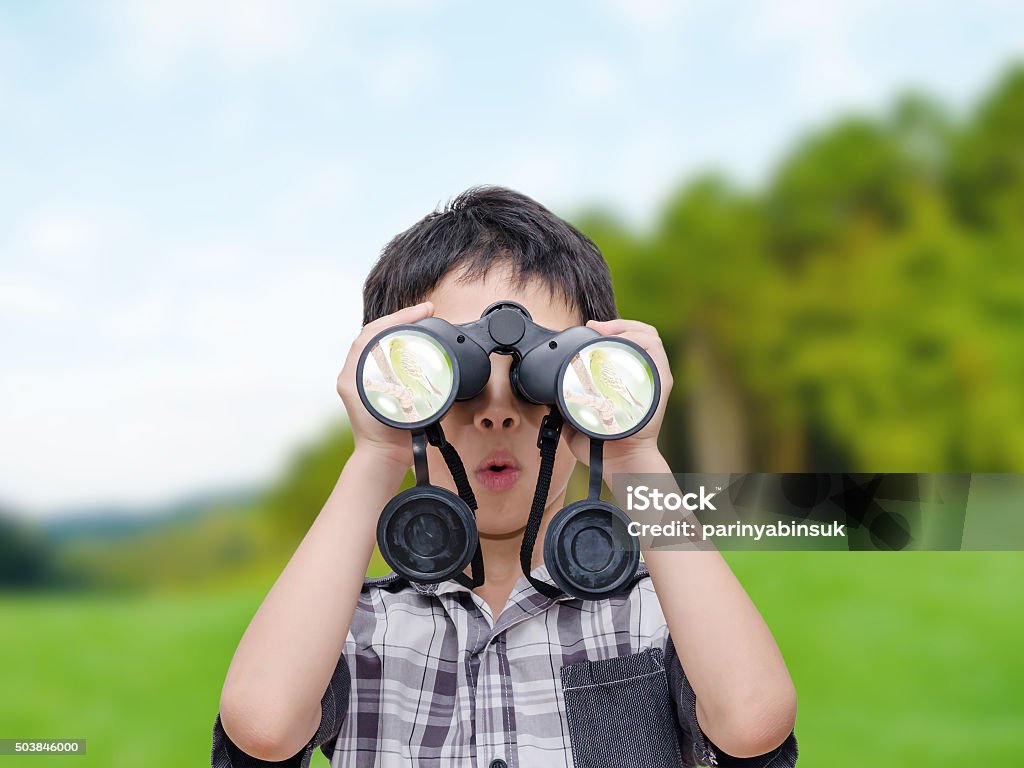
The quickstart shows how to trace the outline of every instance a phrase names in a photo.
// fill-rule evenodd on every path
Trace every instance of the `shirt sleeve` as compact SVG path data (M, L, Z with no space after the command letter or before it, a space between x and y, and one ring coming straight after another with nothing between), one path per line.
M322 699L322 713L320 725L311 740L298 753L283 761L266 761L247 754L231 741L223 728L219 712L214 722L211 758L211 768L308 768L315 749L335 742L347 711L351 679L346 658L342 655Z
M683 670L670 636L666 644L665 661L670 691L674 701L684 739L683 749L687 759L696 762L687 762L687 765L714 766L721 768L790 768L796 764L798 749L795 733L791 733L779 747L763 755L746 758L739 758L728 755L713 743L700 729L696 714L696 696Z

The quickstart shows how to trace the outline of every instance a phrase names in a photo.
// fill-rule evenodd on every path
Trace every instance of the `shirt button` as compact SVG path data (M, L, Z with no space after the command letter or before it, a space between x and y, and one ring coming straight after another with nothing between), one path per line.
M496 758L491 761L489 768L507 768L507 762L500 758Z

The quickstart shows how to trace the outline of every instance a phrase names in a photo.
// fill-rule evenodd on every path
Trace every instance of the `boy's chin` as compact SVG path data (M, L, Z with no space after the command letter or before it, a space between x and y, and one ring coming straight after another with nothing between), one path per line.
M490 539L522 539L528 517L523 515L520 519L505 519L498 521L488 521L477 518L478 534L481 538Z

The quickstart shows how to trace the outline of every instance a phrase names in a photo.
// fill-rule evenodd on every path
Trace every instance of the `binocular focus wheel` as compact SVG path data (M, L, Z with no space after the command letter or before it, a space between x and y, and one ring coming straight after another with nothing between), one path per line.
M473 513L461 498L447 490L431 486L417 486L395 496L382 511L377 528L377 542L383 558L396 573L408 580L423 583L434 583L444 581L464 571L471 562L478 543L478 533Z
M620 509L604 501L588 499L573 503L558 512L549 524L544 543L544 559L550 574L556 585L565 592L581 599L599 599L618 591L630 581L638 567L640 552L636 539L628 533L629 520Z

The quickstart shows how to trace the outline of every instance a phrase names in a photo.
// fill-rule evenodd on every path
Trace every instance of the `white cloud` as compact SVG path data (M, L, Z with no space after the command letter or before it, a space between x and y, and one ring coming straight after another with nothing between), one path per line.
M651 30L662 28L668 25L678 22L682 16L689 12L696 3L692 0L685 1L681 0L605 0L605 5L607 9L614 17L623 22L640 29Z
M332 224L342 217L343 212L356 198L358 191L357 177L347 163L331 159L318 161L305 175L298 178L282 192L280 198L274 203L271 215L276 229L296 238L314 229L315 225L322 225L316 230L321 233L326 229L330 231Z
M135 214L127 208L116 206L104 206L91 203L77 202L65 203L55 202L28 214L22 229L20 243L30 261L45 267L76 271L94 267L119 244L138 233L140 224Z
M6 103L9 92L13 91L14 83L14 73L19 71L19 59L21 55L21 45L12 31L4 24L0 22L0 104Z
M110 0L107 12L121 56L121 68L145 80L156 82L172 78L188 67L207 68L211 60L217 70L237 75L274 66L294 69L313 58L323 64L333 59L358 68L360 60L372 62L368 76L372 84L385 98L400 99L427 80L442 75L437 56L427 48L413 44L392 51L380 59L378 45L368 46L358 32L366 17L378 17L424 15L435 13L440 3L403 0L340 3L327 0L171 0Z
M35 277L22 275L17 276L0 273L0 316L4 317L5 323L17 324L28 321L34 321L41 317L57 315L67 310L68 305L66 297L54 286L45 284Z
M343 259L324 260L324 250L345 251L344 236L324 244L310 231L302 244L288 239L288 224L302 225L302 216L314 216L317 230L353 183L344 166L326 164L286 193L281 216L261 222L245 239L223 235L202 239L183 232L160 232L127 209L75 201L53 202L21 216L22 224L7 243L0 281L0 357L5 363L0 399L12 406L0 410L0 500L40 515L56 505L114 500L142 503L208 486L263 481L278 469L289 448L320 429L325 420L344 413L333 386L348 346L360 328L360 282Z
M623 72L605 56L593 54L577 54L569 57L563 68L562 79L565 87L569 93L585 101L606 103L619 98L625 85L625 78Z
M110 280L112 265L137 242L141 229L140 218L126 208L81 202L54 201L24 214L21 225L4 246L6 259L0 278L0 313L6 322L16 327L45 320L54 328L64 324L74 330L81 329L99 306L95 294L96 286Z
M117 37L133 67L142 66L149 75L164 76L172 74L196 54L209 55L219 64L234 71L283 60L300 52L314 35L327 7L323 0L215 0L151 0L144 2L129 0L114 0L108 10L117 32Z
M542 201L550 207L556 207L560 204L571 202L577 198L578 160L576 149L567 147L540 147L533 146L503 155L494 169L494 174L486 176L487 182L509 187Z
M443 64L437 53L429 48L417 45L392 48L382 55L369 57L366 62L366 76L370 89L379 100L392 104L404 102L418 89L440 82L444 76Z
M147 280L123 285L109 295L88 291L50 323L26 326L30 351L0 380L0 399L18 405L0 414L0 492L6 501L39 514L56 505L110 501L141 503L207 486L263 481L277 471L287 450L344 412L333 385L360 324L360 281L342 265L320 265L299 249L264 252L244 242L204 242L154 255ZM63 338L59 348L44 340Z
M319 430L327 417L342 415L340 399L331 396L332 380L314 382L308 371L289 366L289 360L269 354L247 370L230 363L186 370L173 365L99 365L75 368L21 370L0 382L0 395L19 406L3 416L5 440L0 471L0 489L4 500L37 515L57 505L95 502L146 503L187 493L199 488L264 481L278 470L287 448ZM266 380L265 371L286 367L295 381Z
M681 176L691 169L684 166L693 158L682 157L685 137L681 128L673 129L664 125L648 124L626 139L614 158L610 158L609 170L604 177L603 184L609 197L617 195L622 213L639 226L646 226L659 212L658 207Z
M812 0L774 0L754 5L754 13L741 16L745 21L740 26L740 41L745 44L773 50L786 61L786 72L790 74L794 97L804 107L812 106L818 111L830 111L862 103L875 95L877 83L872 77L870 65L857 49L858 32L880 4L877 0L839 0L823 3Z

